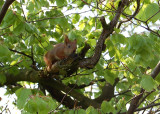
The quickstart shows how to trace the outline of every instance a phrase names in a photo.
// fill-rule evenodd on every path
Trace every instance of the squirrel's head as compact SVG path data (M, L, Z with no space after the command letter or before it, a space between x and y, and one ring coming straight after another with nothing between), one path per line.
M77 41L75 40L73 41L69 40L68 36L66 35L64 35L65 40L64 41L64 52L66 56L68 56L76 51L77 47Z

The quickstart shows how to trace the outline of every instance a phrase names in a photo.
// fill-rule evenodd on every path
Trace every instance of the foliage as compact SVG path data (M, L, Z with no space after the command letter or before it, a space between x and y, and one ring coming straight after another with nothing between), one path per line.
M8 90L8 94L16 94L17 98L15 106L24 113L38 113L43 114L51 112L54 113L84 113L89 114L104 113L119 113L128 111L126 106L131 103L131 100L136 96L144 94L134 111L139 111L148 109L151 111L158 111L158 106L149 106L153 104L159 103L159 74L156 78L151 75L151 73L160 59L160 33L159 29L160 15L159 1L147 0L132 0L125 6L116 26L110 29L114 29L112 33L107 38L104 43L106 47L103 51L100 58L94 68L80 68L74 73L68 77L60 75L58 79L54 78L54 80L58 81L62 84L71 88L71 90L67 92L62 89L56 94L63 94L63 97L53 94L61 88L55 87L55 91L48 91L46 96L36 85L41 84L38 78L30 77L31 79L27 80L30 73L28 73L32 68L40 71L45 69L45 64L43 60L43 56L48 50L52 48L52 44L63 42L63 34L66 33L71 40L77 39L78 48L76 53L80 53L87 42L91 47L85 55L86 59L94 55L96 46L104 28L101 23L100 17L105 16L107 23L111 22L114 18L121 0L109 1L111 0L55 0L17 0L12 3L0 25L0 83L1 87L7 86ZM75 104L82 101L81 100L72 96L72 91L73 89L84 97L91 98L99 103L99 108L92 106L84 105L85 107L77 105ZM76 102L72 108L66 105L64 99L69 97ZM102 101L98 100L104 92L109 90L104 88L108 84L110 88L108 94L104 96ZM0 1L0 9L1 11L5 0ZM28 71L27 73L22 74L23 70ZM138 12L135 9L139 7ZM137 15L133 15L135 11ZM140 109L145 106L147 108ZM0 109L3 113L4 109ZM48 88L48 85L43 87Z

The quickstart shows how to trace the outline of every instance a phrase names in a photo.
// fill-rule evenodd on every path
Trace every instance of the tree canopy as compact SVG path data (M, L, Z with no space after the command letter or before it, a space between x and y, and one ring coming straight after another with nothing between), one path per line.
M160 77L159 73L160 69L160 4L159 0L1 0L0 5L0 87L6 89L6 95L16 95L17 99L13 103L22 113L26 114L68 113L84 113L89 114L94 113L107 114L105 113L132 114L135 112L150 113L155 113L160 111L160 98L159 93ZM70 40L77 40L77 48L76 53L63 60L56 62L52 67L51 71L47 71L43 58L44 54L56 44L64 41L63 34L67 34ZM0 106L1 112L9 113L9 110L4 106ZM0 101L3 100L3 96L0 96Z

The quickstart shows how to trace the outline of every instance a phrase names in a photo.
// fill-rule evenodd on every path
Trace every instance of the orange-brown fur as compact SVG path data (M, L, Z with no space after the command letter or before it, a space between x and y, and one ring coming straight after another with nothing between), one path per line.
M44 60L46 64L47 65L49 70L51 69L52 65L53 64L58 61L68 57L69 55L76 51L77 45L77 44L76 40L72 41L69 40L67 35L64 35L65 38L64 43L60 43L55 45L53 49L47 52L44 56Z

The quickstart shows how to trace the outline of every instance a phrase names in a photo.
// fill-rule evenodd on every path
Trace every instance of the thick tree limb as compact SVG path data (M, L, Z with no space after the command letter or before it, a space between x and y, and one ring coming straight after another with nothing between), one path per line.
M159 62L153 70L151 74L152 78L155 79L156 77L160 72L160 60Z
M110 101L112 97L113 99L114 95L114 88L117 83L118 83L119 79L117 78L116 77L114 84L112 85L109 83L107 81L102 90L102 91L101 95L93 100L97 101L95 102L101 103L105 100Z
M144 91L144 89L142 89L141 92L141 94L140 94L135 97L134 96L134 100L133 98L130 104L130 106L128 110L127 114L133 114L134 112L134 110L135 112L140 99L142 98ZM160 72L160 62L159 62L152 72L151 74L152 78L155 78Z
M0 88L1 87L5 85L10 85L14 84L19 81L26 81L35 82L33 83L39 82L40 78L40 76L38 75L40 75L37 71L31 70L29 70L19 69L18 73L16 75L7 73L5 74L4 74L6 78L6 82L4 84L0 84Z
M7 72L6 77L6 81L3 85L1 84L0 83L0 87L6 85L10 85L14 84L19 81L27 81L37 83L41 83L39 84L45 85L46 89L48 87L50 87L56 91L56 90L59 91L59 94L62 90L65 93L70 92L67 94L71 96L76 99L77 99L78 102L79 100L79 105L80 103L83 108L88 108L86 107L92 106L96 108L100 107L100 104L92 100L81 94L75 90L70 91L71 89L71 88L65 85L60 82L59 82L54 79L49 77L50 78L44 77L40 77L41 75L41 73L37 71L33 70L28 71L26 70L20 69L19 73L14 76L13 74L8 74ZM68 100L70 99L68 98L67 98ZM55 96L54 94L53 96Z
M40 82L41 83L48 86L53 87L55 89L60 90L58 91L63 91L64 92L69 94L67 95L69 95L76 99L80 102L82 107L85 108L86 108L91 105L92 106L96 108L99 108L100 106L100 104L84 96L78 92L74 90L70 91L72 89L70 87L66 86L63 84L57 81L56 81L53 79L42 78Z
M73 99L72 99L68 96L66 96L65 95L65 94L60 91L53 88L49 86L43 85L44 88L51 94L52 98L56 99L58 102L62 102L62 103L63 104L69 108L69 109L73 109L75 103ZM64 99L63 98L64 96L66 97ZM64 100L62 101L62 100L62 99Z
M124 7L128 2L128 0L122 0L119 5L118 10L117 8L117 12L116 14L112 21L108 24L107 25L104 17L100 17L102 18L100 19L103 29L103 30L97 43L96 46L94 54L91 58L87 58L80 61L79 66L79 67L84 68L92 68L96 65L100 58L102 52L103 46L104 43L106 38L112 33L114 29L113 29L116 25L118 22L120 16L122 12Z
M102 92L100 96L95 99L96 102L101 103L105 100L110 101L110 100L114 95L114 86L110 85L112 84L106 83L102 90Z
M4 4L0 13L0 25L9 7L15 0L6 0L6 2Z

